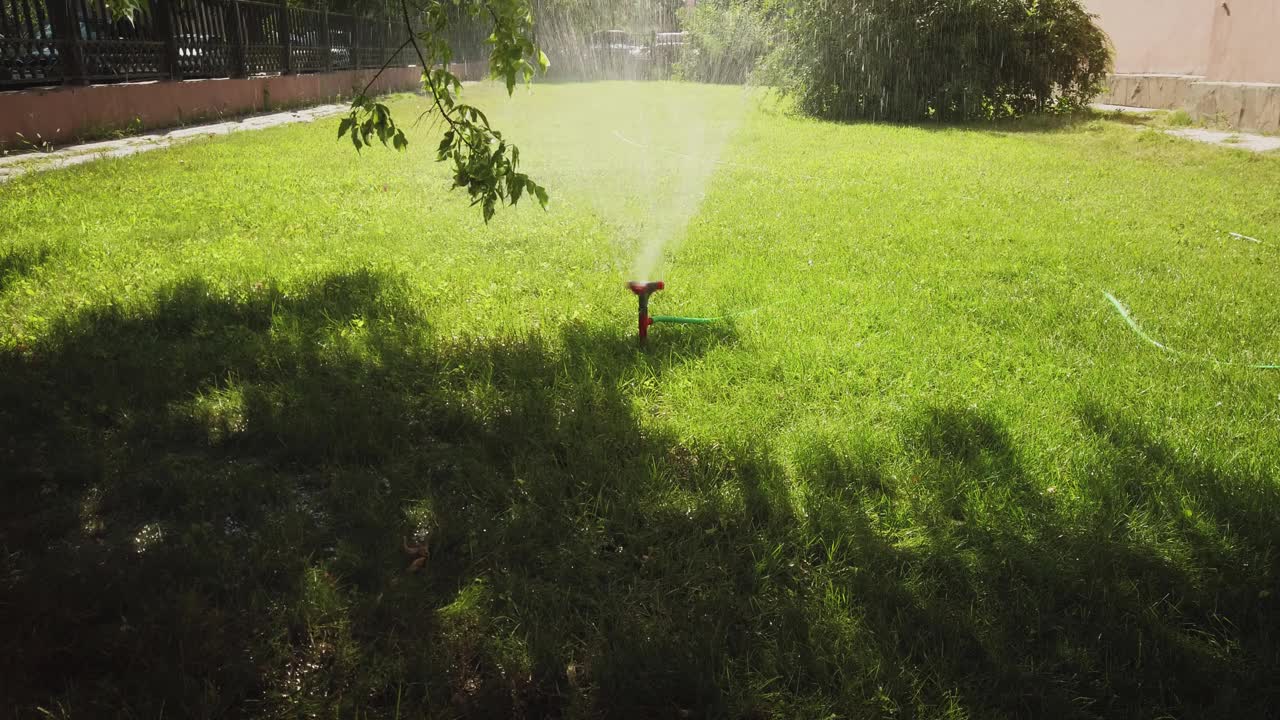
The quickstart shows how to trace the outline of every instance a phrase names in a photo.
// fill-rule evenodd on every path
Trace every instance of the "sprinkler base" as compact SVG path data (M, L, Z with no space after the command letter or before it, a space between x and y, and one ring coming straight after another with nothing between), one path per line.
M650 296L655 292L665 289L665 284L661 281L642 282L638 281L630 281L625 286L638 297L639 304L638 321L638 338L641 345L646 344L649 326L655 322L649 315L648 306Z

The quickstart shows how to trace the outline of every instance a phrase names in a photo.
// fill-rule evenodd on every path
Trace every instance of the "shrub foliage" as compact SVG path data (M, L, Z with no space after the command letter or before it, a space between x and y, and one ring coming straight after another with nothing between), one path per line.
M1108 39L1077 0L793 0L788 4L784 38L770 62L773 82L795 97L802 112L824 118L902 121L983 119L1078 108L1099 94L1109 69L1111 53Z

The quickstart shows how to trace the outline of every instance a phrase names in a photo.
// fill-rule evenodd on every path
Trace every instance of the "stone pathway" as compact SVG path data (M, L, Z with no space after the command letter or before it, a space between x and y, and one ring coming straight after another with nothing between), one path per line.
M1160 111L1156 109L1140 107L1096 103L1090 106L1099 112L1110 113L1116 112L1120 113L1144 115L1153 114Z
M251 116L240 120L193 126L113 140L75 145L49 152L0 156L0 184L26 173L68 167L104 158L121 157L164 148L200 137L211 137L243 131L256 130L301 122L308 122L344 113L350 108L344 104L329 104L293 111Z
M1280 150L1280 137L1240 132L1218 131L1198 128L1166 129L1167 134L1199 142L1235 148L1261 153Z
M1170 135L1203 143L1236 148L1259 153L1280 150L1280 137L1252 133L1212 130L1201 128L1175 128L1163 130ZM1149 115L1160 111L1156 109L1103 104L1093 104L1093 108L1101 112L1115 112L1142 115Z
M240 120L193 126L161 132L71 146L50 152L0 156L0 184L26 173L68 167L104 158L121 157L164 148L199 137L210 137L242 131L256 130L301 122L308 122L344 113L349 107L343 104L328 104L300 110L253 116ZM1190 140L1262 153L1280 150L1280 137L1194 128L1165 129L1168 134ZM1145 114L1155 113L1155 109L1097 104L1093 108L1100 111Z

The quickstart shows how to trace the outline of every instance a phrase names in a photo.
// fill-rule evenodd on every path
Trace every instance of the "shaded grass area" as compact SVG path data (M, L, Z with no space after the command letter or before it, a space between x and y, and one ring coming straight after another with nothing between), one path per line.
M442 706L483 715L809 715L820 712L1077 716L1135 714L1158 707L1262 711L1276 689L1268 658L1278 613L1264 595L1276 590L1268 553L1276 541L1274 487L1178 456L1113 408L1091 402L1076 410L1108 452L1090 469L1099 511L1089 523L1069 517L1031 483L1001 423L972 409L919 405L905 417L905 452L931 486L921 490L885 477L879 447L805 447L795 479L759 448L683 442L640 426L619 385L628 374L662 374L733 338L732 332L684 336L655 354L642 354L611 330L567 326L557 349L536 336L488 342L436 338L396 278L358 270L325 277L294 294L271 287L233 301L195 279L161 291L147 316L95 311L54 333L39 360L6 360L3 402L6 466L19 470L6 485L6 616L23 622L6 630L7 681L38 698L45 692L72 708L111 707L138 716L362 710ZM1177 536L1213 574L1194 578L1156 541L1130 537L1134 515ZM905 511L915 516L910 543L891 543L882 525ZM431 546L427 572L407 575L404 542ZM1207 529L1228 525L1238 546L1227 552ZM806 489L803 514L790 501L789 482Z
M635 172L658 188L656 201L629 196L610 165L638 162L611 133L664 87L564 86L540 91L586 115L597 130L572 124L544 95L524 100L549 114L515 123L527 146L542 133L558 206L481 225L434 166L420 159L334 154L318 140L333 127L274 130L16 182L0 207L0 712L58 717L1265 717L1277 700L1276 401L1280 382L1266 373L1189 365L1138 343L1101 301L1098 286L1120 294L1160 336L1228 360L1267 350L1274 265L1266 249L1218 240L1216 231L1280 237L1259 188L1280 173L1269 161L1219 154L1094 121L1019 130L834 127L750 109L742 117L711 116L736 134L687 235L664 254L671 289L654 303L681 312L767 307L717 327L657 328L648 352L631 342L633 300L620 289L646 217L662 204L662 178L688 166L653 161ZM740 101L721 88L676 90L693 111ZM667 147L691 156L701 133L669 133ZM268 171L285 160L319 170L285 179ZM631 126L626 136L652 145L662 138Z
M25 277L48 260L53 253L49 247L30 243L25 243L6 248L0 256L0 292L4 292L8 285Z

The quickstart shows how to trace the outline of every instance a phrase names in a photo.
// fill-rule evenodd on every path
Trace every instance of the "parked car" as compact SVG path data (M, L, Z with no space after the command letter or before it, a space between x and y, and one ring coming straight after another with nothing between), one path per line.
M647 47L629 33L619 30L605 30L592 33L588 48L597 53L616 54L634 57L639 57L647 53Z
M182 74L189 77L200 77L219 76L230 72L230 54L226 49L229 43L221 36L204 33L179 33L176 38L178 64Z
M332 67L338 69L352 67L351 34L344 30L330 30L330 59Z
M6 36L0 32L0 81L15 81L19 79L18 74L18 63L17 63L19 52L15 43L7 42Z
M654 71L659 75L666 77L687 47L687 32L667 32L665 33L655 33L652 48L649 55Z
M679 32L665 32L655 33L654 38L654 48L674 47L676 48L686 46L688 33L683 31Z
M589 76L617 79L636 79L648 76L648 63L649 47L632 34L619 30L606 30L593 33L589 36L587 47L586 69Z
M39 80L60 74L61 57L58 45L54 40L54 31L49 23L37 29L35 38L22 38L22 45L7 44L4 58L4 65L8 68L9 80ZM87 44L84 56L84 73L91 77L107 77L115 74L114 64L105 53L91 51L96 43L118 39L108 23L80 20L80 38Z

